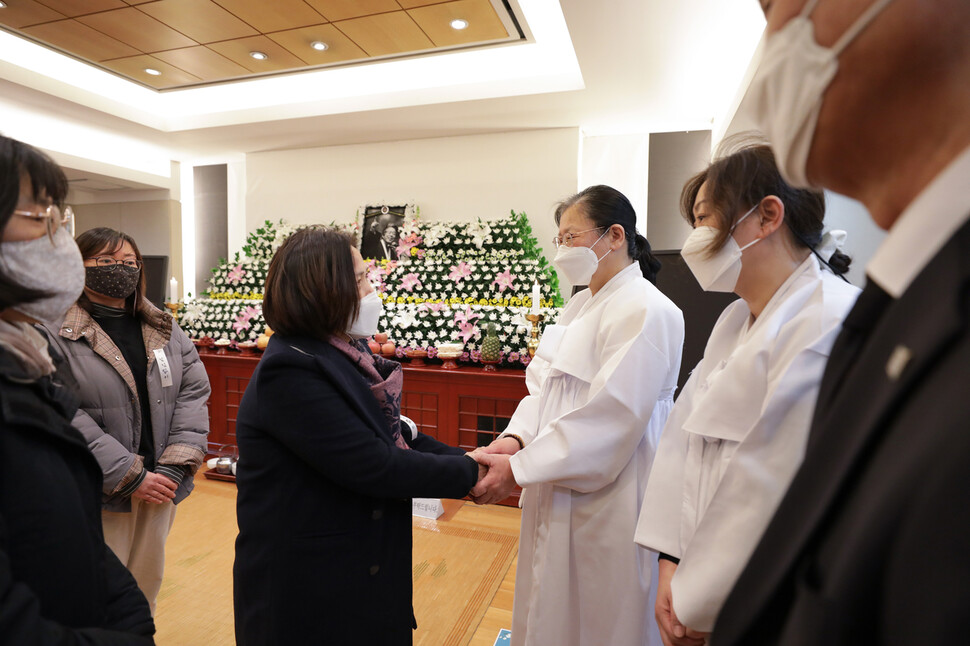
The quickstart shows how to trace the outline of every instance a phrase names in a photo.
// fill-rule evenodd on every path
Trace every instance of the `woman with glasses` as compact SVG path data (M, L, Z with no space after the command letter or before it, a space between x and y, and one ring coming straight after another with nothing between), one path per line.
M3 644L70 643L101 644L153 644L154 626L148 605L133 578L103 540L100 510L101 470L80 433L70 425L78 406L72 375L35 324L57 325L82 291L84 279L83 261L71 234L70 210L61 206L69 187L63 171L43 153L21 142L0 135L0 417L0 640Z
M512 644L538 646L660 645L650 613L651 556L632 542L637 516L660 431L671 409L680 366L684 331L683 313L653 285L659 266L646 239L636 231L636 214L627 197L607 186L592 186L561 203L556 212L558 252L553 262L561 278L573 285L589 285L571 298L556 324L548 325L527 374L528 395L518 406L505 432L476 458L490 469L472 493L478 503L496 502L507 496L515 484L522 485L522 519L512 624Z
M134 576L154 611L163 573L165 542L175 517L175 508L193 489L193 474L206 455L208 423L206 403L210 390L206 372L191 341L168 314L146 300L142 257L134 240L128 235L105 227L85 231L76 238L84 262L85 290L59 327L50 329L79 382L81 406L74 418L74 426L80 430L104 472L102 519L106 541Z

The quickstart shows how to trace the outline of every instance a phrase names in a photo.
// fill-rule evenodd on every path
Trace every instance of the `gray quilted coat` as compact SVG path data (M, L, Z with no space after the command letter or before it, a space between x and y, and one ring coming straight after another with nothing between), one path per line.
M85 437L104 474L103 507L109 511L128 512L131 508L130 498L118 495L118 491L142 472L142 457L137 455L142 425L138 393L129 367L115 344L86 311L75 305L69 311L59 330L50 330L53 342L64 356L78 382L81 405L72 423ZM208 417L206 404L210 391L208 377L194 345L169 315L146 303L141 310L142 328L148 359L147 385L156 455L160 464L185 464L194 472L202 462L207 451ZM163 350L171 371L171 386L163 385L162 371L154 353L155 348ZM178 487L174 501L179 504L194 487L191 472Z

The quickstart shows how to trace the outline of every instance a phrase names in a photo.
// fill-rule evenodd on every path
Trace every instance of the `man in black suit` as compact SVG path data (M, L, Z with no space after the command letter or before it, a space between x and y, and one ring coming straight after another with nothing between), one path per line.
M784 65L789 83L804 90L817 82L806 63L794 60L791 49L806 48L799 17L807 7L817 45L831 49L848 32L832 81L818 83L822 97L816 128L786 140L797 116L779 113L790 104L776 100L760 119L792 178L801 173L812 183L860 199L888 237L867 267L867 286L846 321L824 375L804 462L719 616L710 643L715 646L783 644L909 644L928 645L966 643L970 605L970 265L970 3L965 0L896 0L880 7L881 0L761 0L768 20L769 43L764 62L790 58ZM771 43L771 34L784 30L783 38ZM801 162L798 155L797 136L803 136Z

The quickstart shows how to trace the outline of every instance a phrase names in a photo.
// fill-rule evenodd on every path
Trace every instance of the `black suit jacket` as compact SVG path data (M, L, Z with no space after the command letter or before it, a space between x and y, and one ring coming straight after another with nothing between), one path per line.
M911 644L923 645L966 643L970 592L970 305L970 226L968 222L957 232L900 297L888 306L842 377L827 370L821 391L830 383L839 383L828 402L819 401L806 457L772 521L719 615L711 642L715 646L784 644L789 645ZM837 340L830 362L836 362L839 344Z
M475 483L479 467L461 451L420 433L407 451L395 446L390 427L367 383L349 359L326 342L275 334L242 397L237 422L239 452L237 518L239 527L234 564L234 595L236 640L240 646L290 644L392 645L412 643L411 497L464 497Z

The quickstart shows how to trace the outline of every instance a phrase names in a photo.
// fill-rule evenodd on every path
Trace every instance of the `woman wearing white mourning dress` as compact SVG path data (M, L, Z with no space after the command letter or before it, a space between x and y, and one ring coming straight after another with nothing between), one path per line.
M683 313L653 285L659 266L646 239L635 231L636 215L630 202L615 189L594 185L560 204L555 215L559 228L555 266L566 281L590 286L572 297L555 325L546 325L536 356L526 372L529 394L518 406L503 436L473 455L490 470L472 493L477 502L494 502L505 497L516 483L523 486L522 518L511 637L512 646L650 646L660 643L652 617L643 611L650 602L653 557L631 541L657 440L670 409L679 371L684 332Z
M793 189L781 179L770 147L754 144L722 158L687 182L682 194L682 213L694 229L681 250L683 257L704 290L734 292L742 297L727 307L713 329L703 357L680 394L664 430L651 473L635 537L639 544L660 552L659 583L655 610L662 637L668 646L692 646L703 644L727 595L763 532L802 458L823 371L833 342L860 290L841 278L851 260L836 249L832 234L823 235L824 197L820 192Z

